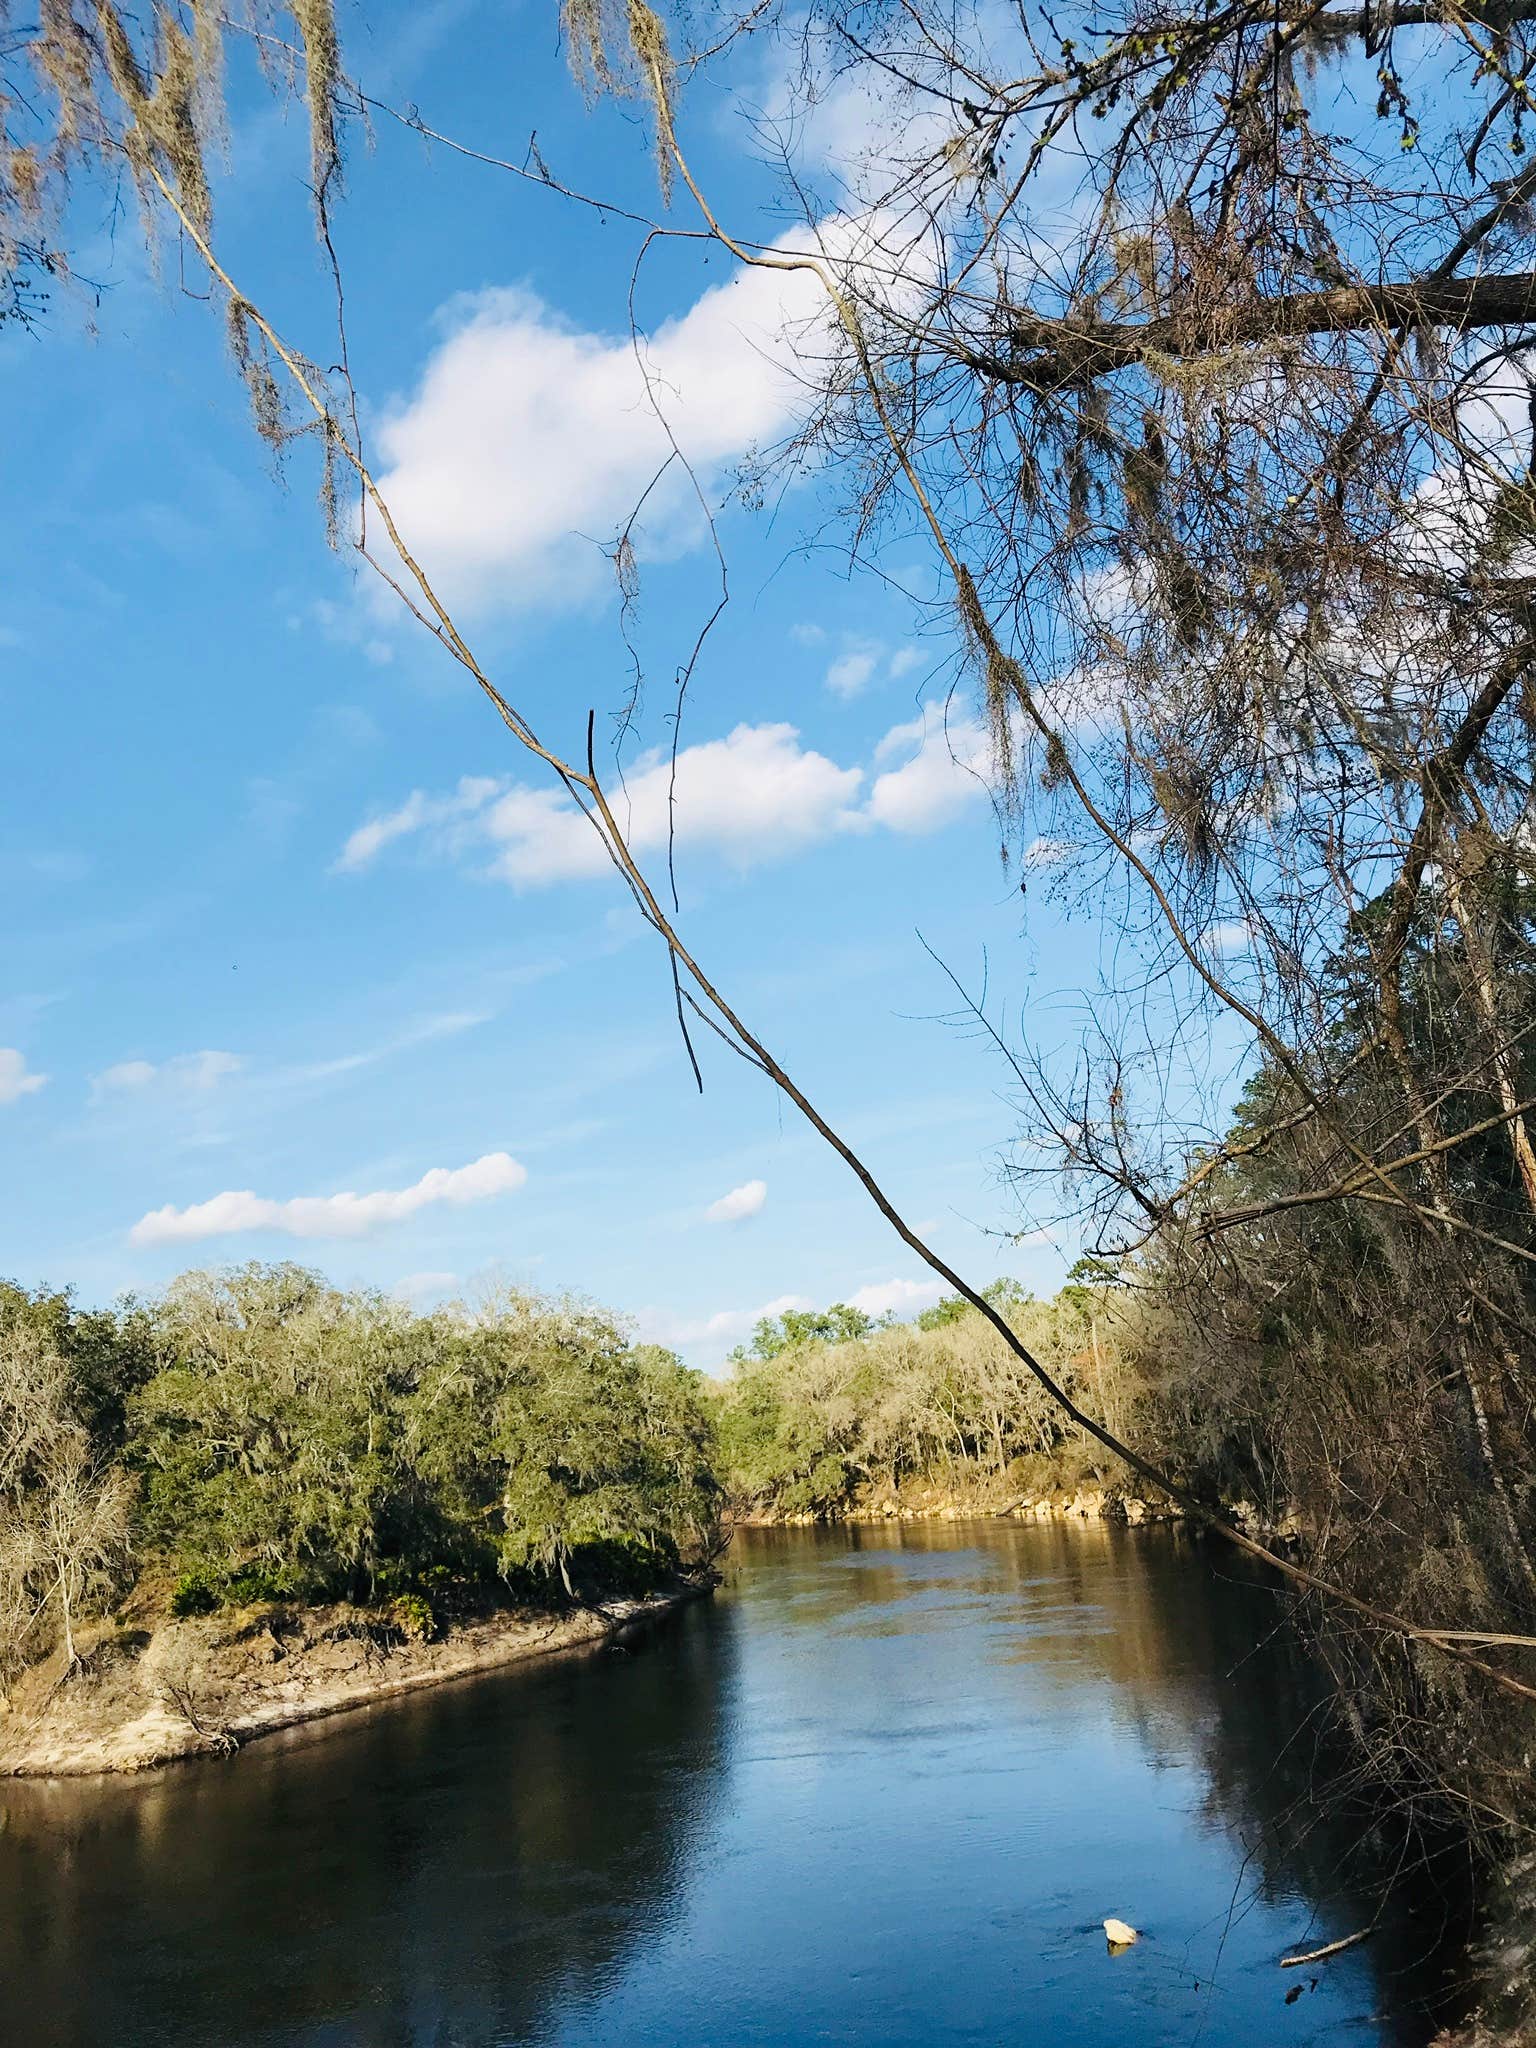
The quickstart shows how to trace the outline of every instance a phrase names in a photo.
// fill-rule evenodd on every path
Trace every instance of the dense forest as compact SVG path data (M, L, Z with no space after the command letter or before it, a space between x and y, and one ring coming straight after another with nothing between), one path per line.
M83 1312L61 1294L0 1291L0 1676L52 1652L76 1665L81 1629L135 1588L158 1611L177 1618L265 1601L346 1601L376 1609L405 1635L424 1635L491 1602L560 1603L652 1589L707 1561L717 1539L719 1492L712 1466L712 1429L697 1377L664 1350L628 1342L611 1318L583 1304L508 1293L467 1311L419 1315L388 1296L337 1292L314 1273L288 1264L184 1275L158 1300Z
M738 1349L718 1403L721 1468L733 1503L741 1510L825 1519L877 1502L918 1507L933 1502L992 1513L1022 1499L1045 1501L1087 1484L1124 1493L1127 1477L1121 1464L1066 1419L999 1334L963 1297L951 1295L907 1323L881 1322L841 1304L819 1314L791 1312L759 1322L749 1345ZM1129 1423L1136 1396L1119 1339L1107 1275L1087 1261L1053 1300L1038 1301L1010 1279L994 1282L985 1295L1067 1389L1120 1428Z
M513 1293L420 1315L388 1295L340 1292L301 1266L251 1266L183 1275L158 1299L86 1311L64 1294L0 1288L1 1676L60 1651L69 1667L95 1625L129 1594L172 1619L269 1602L346 1602L377 1611L410 1634L436 1630L493 1602L553 1605L658 1587L714 1555L723 1514L836 1519L876 1496L924 1486L948 1503L990 1512L1024 1490L1039 1497L1111 1477L1112 1460L1062 1422L990 1326L957 1296L902 1324L841 1305L768 1319L712 1380L657 1346L631 1342L615 1320L587 1304ZM1131 1396L1100 1275L1041 1303L1007 1280L988 1291L1072 1385L1116 1415Z

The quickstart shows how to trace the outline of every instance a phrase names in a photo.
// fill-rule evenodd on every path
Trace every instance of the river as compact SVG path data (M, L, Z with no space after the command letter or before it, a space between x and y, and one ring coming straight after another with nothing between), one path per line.
M1323 2041L1422 2048L1451 1969L1455 1934L1421 1882L1399 1881L1374 1940L1312 1970L1280 1970L1277 1958L1365 1926L1376 1914L1372 1872L1342 1873L1349 1828L1305 1794L1320 1725L1316 1679L1279 1622L1276 1598L1226 1557L1170 1531L992 1523L740 1532L720 1591L635 1644L475 1679L256 1745L233 1763L185 1765L144 1781L10 1785L0 1790L0 2038L62 2048L428 2048L595 2044L608 2048L951 2048L1037 2042L1055 2048L1252 2048ZM1145 1930L1139 1944L1111 1956L1098 1924L1112 1913Z

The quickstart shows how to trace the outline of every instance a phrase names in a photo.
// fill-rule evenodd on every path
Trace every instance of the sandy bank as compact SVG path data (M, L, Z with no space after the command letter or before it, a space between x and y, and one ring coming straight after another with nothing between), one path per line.
M646 1623L711 1590L702 1584L560 1616L513 1610L455 1627L436 1641L409 1641L367 1612L342 1606L308 1609L272 1607L164 1623L152 1632L123 1630L101 1637L66 1679L55 1663L33 1670L0 1712L0 1776L72 1776L138 1772L190 1757L230 1754L264 1734L369 1705L493 1668L603 1640L626 1628Z
M829 1516L789 1513L770 1509L737 1511L732 1518L736 1527L811 1526L828 1521L859 1524L1007 1519L1020 1522L1115 1523L1132 1526L1187 1521L1184 1510L1166 1500L1149 1500L1117 1490L1082 1485L1074 1490L1015 1496L1005 1491L981 1489L961 1494L937 1488L919 1487L861 1497ZM1227 1502L1225 1512L1247 1532L1281 1545L1294 1545L1304 1532L1294 1515L1272 1522L1250 1501Z
M1003 1492L952 1493L941 1489L921 1488L863 1498L841 1509L834 1518L838 1522L873 1524L895 1521L959 1521L973 1519L1010 1519L1022 1521L1116 1521L1137 1524L1147 1521L1180 1519L1179 1511L1166 1504L1156 1505L1095 1487L1080 1487L1074 1491L1015 1497ZM737 1513L733 1519L740 1526L810 1526L825 1517L767 1511Z

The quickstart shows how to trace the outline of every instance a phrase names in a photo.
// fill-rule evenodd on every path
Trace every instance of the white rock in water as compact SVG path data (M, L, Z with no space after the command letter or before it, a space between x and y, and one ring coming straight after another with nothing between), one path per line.
M1111 1947L1126 1947L1140 1940L1139 1931L1122 1920L1109 1916L1102 1923L1108 1941Z

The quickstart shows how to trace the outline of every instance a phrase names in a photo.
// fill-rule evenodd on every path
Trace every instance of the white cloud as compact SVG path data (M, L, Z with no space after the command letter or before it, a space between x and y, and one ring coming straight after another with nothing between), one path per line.
M493 778L463 776L453 794L435 799L415 790L396 810L369 820L351 834L334 866L338 872L354 872L368 865L383 848L395 840L429 826L443 826L474 814L502 785Z
M686 747L674 766L659 750L643 754L608 798L635 854L655 853L666 846L670 820L679 846L705 846L739 868L798 848L858 823L852 807L863 779L861 769L841 769L824 755L801 746L796 728L786 724L736 727L726 738ZM528 885L606 872L610 863L595 833L569 802L558 792L518 787L496 802L485 818L489 836L498 848L493 871L516 884Z
M48 1079L47 1075L29 1071L25 1055L17 1049L0 1047L0 1106L13 1104L24 1096L35 1093L45 1085Z
M883 759L906 750L910 758L876 778L864 811L870 822L904 834L927 833L946 825L986 793L993 764L993 750L988 733L980 723L965 718L947 723L925 716L888 732L877 753Z
M877 654L867 651L855 651L843 655L831 663L825 675L825 685L834 695L849 700L861 693L873 676L877 663Z
M708 1220L718 1222L735 1222L757 1215L763 1208L767 1194L767 1183L761 1179L753 1179L735 1188L711 1204L704 1212Z
M647 1341L678 1347L716 1347L732 1344L749 1334L759 1320L780 1316L788 1310L811 1310L815 1305L809 1297L796 1294L784 1294L753 1308L725 1309L703 1318L686 1318L654 1306L640 1309L635 1318L639 1333Z
M1034 839L1025 850L1023 857L1024 867L1032 869L1062 864L1071 859L1078 850L1073 842L1058 838L1039 836Z
M426 365L415 392L386 415L376 435L384 463L380 486L410 544L451 603L486 612L579 599L607 569L596 545L621 529L670 452L646 382L706 492L752 447L773 440L789 427L804 397L794 366L796 337L829 317L825 290L810 272L741 269L635 345L630 335L582 332L527 289L499 289L458 300L446 310L449 331ZM677 464L646 500L642 541L652 553L673 551L700 527L693 486ZM851 230L823 222L821 238L850 242Z
M834 695L847 700L862 694L880 670L891 680L900 680L921 664L923 657L917 648L901 647L889 652L883 643L870 639L855 639L845 634L843 638L844 652L829 663L824 679L826 688ZM811 644L807 628L792 628L792 636ZM824 642L827 636L823 629L815 628L817 637Z
M849 1305L875 1317L894 1312L910 1312L932 1305L947 1292L945 1285L937 1279L916 1280L899 1278L863 1286L849 1297Z
M114 1095L135 1094L150 1090L192 1094L208 1093L226 1078L241 1070L245 1063L242 1056L223 1050L207 1049L174 1057L158 1065L142 1059L119 1062L92 1078L92 1095L95 1100Z
M250 1191L225 1191L201 1203L179 1210L169 1205L146 1214L131 1230L130 1240L137 1244L181 1242L248 1231L273 1231L301 1238L356 1237L409 1217L426 1206L442 1203L465 1205L519 1189L527 1179L526 1169L504 1152L496 1152L458 1169L433 1168L409 1188L361 1193L345 1192L326 1197L299 1197L281 1200L260 1197Z
M673 764L661 750L647 750L613 786L609 801L638 859L665 849L670 825L678 848L706 850L739 870L786 856L839 834L881 828L907 835L929 833L948 825L986 794L994 762L990 739L980 722L922 717L891 729L875 749L875 762L898 761L881 772L861 802L867 770L841 766L803 743L790 724L738 725L727 737L684 747ZM424 832L437 851L462 858L474 850L486 856L485 871L522 889L605 875L611 866L594 829L561 790L468 777L446 798L416 792L395 811L371 820L352 834L335 866L358 872L394 840Z
M856 805L864 771L840 768L824 755L802 746L792 725L739 726L724 738L681 749L675 767L659 749L642 754L609 796L613 809L638 857L664 849L671 821L678 845L706 848L740 869L862 824ZM490 851L490 872L522 888L608 873L610 863L593 828L559 789L497 784L466 778L455 797L434 800L417 793L405 806L351 835L338 866L364 868L390 840L425 829L450 853L471 842Z
M1217 922L1204 933L1204 945L1209 952L1224 957L1250 952L1253 944L1253 931L1245 919Z

